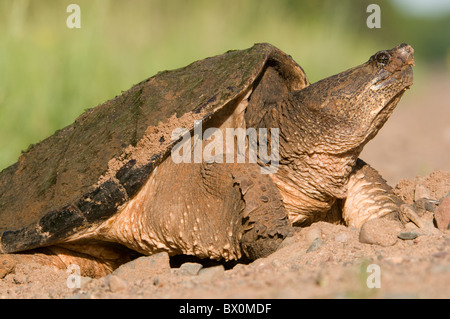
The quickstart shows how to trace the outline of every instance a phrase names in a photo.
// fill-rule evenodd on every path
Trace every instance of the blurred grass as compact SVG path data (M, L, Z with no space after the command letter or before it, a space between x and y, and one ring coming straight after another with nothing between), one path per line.
M436 28L447 27L448 18L439 25L422 22L422 25L402 16L386 1L379 1L382 10L382 30L369 30L365 25L367 1L228 0L134 0L130 1L90 0L46 0L40 1L18 0L0 0L0 105L0 170L16 161L21 151L70 123L87 108L93 107L117 95L144 79L162 70L178 68L197 60L233 49L247 48L258 42L270 42L291 55L304 68L312 82L365 62L376 51L392 47L401 42L422 46L425 50L416 50L416 74L421 72L419 61L443 59L448 52L449 42L445 31L436 33ZM81 8L81 29L67 29L67 5L77 3ZM421 51L428 54L421 57ZM425 24L427 34L423 34Z

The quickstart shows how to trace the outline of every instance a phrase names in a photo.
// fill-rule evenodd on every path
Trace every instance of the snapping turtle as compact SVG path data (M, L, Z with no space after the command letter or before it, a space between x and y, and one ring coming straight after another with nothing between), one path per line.
M413 82L413 49L406 44L374 54L366 63L310 85L302 68L288 55L269 44L257 44L248 49L236 51L198 61L177 70L162 72L136 85L121 95L84 113L70 125L25 151L16 163L0 172L0 277L10 272L16 263L32 261L64 267L77 263L84 275L101 276L141 254L148 255L166 250L170 255L185 254L214 259L237 260L245 256L252 259L271 254L290 232L293 225L303 226L319 220L344 223L359 228L368 220L383 217L404 221L410 219L419 223L417 214L403 203L375 170L358 158L363 146L373 138L389 117L405 91ZM224 149L219 142L233 129L244 128L244 140L234 130ZM230 147L229 141L242 142ZM211 155L206 159L198 155Z

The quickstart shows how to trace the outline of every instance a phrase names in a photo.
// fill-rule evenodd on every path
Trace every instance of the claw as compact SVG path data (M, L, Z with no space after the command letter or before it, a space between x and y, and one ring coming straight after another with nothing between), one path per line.
M399 216L403 224L404 223L405 224L410 221L414 223L417 227L422 228L424 228L424 225L421 219L418 215L414 209L414 208L409 205L403 203L400 207L400 212Z

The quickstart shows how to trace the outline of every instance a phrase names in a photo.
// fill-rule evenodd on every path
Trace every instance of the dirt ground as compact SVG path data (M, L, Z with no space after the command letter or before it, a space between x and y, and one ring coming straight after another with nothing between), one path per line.
M18 265L13 273L0 280L0 298L237 298L450 298L450 230L445 229L450 217L450 197L443 197L450 193L450 122L449 93L450 81L448 75L436 75L423 92L410 98L406 95L400 106L377 137L365 149L362 158L378 169L392 185L397 185L395 192L411 205L421 197L427 197L441 202L438 207L426 204L420 212L426 224L424 229L418 229L411 223L407 224L399 238L394 235L392 241L385 246L360 242L358 230L348 227L320 222L296 231L293 236L285 240L279 250L267 257L248 264L227 265L217 264L202 264L197 260L170 259L166 253L140 258L117 269L113 274L97 279L76 276L76 269L71 272L37 265ZM440 230L434 227L437 219Z

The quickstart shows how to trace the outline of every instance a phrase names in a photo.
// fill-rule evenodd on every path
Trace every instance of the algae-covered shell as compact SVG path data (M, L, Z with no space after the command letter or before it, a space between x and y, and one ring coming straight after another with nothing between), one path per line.
M51 136L32 146L20 156L17 162L0 173L0 252L6 253L26 250L57 243L78 232L106 220L119 211L121 207L135 195L154 169L167 157L176 140L171 140L171 131L177 127L184 127L191 131L196 120L208 121L219 111L238 98L252 86L256 87L264 76L264 71L269 65L275 68L281 76L283 84L288 90L301 89L309 84L303 70L286 54L269 44L257 44L246 50L230 51L224 54L195 62L183 68L162 72L141 82L119 96L83 113L74 123L56 132Z

